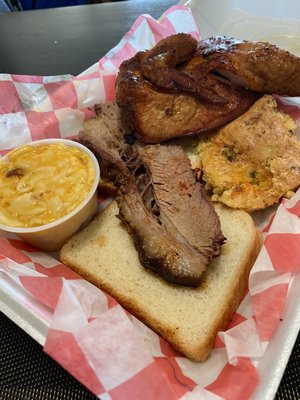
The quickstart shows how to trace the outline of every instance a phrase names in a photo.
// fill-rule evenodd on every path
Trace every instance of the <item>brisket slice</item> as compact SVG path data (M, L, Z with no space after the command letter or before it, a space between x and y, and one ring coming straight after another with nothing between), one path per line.
M185 285L196 286L200 283L201 276L206 266L205 258L180 235L176 235L170 234L164 224L160 225L146 207L140 195L137 190L136 184L132 181L126 186L123 194L117 198L120 211L120 218L133 236L134 242L139 254L140 260L143 266L152 270L157 273L167 281L178 284Z
M144 146L137 143L130 145L123 139L127 131L118 117L114 118L114 123L110 125L110 119L98 111L97 119L88 121L79 136L81 141L90 148L98 157L102 174L108 179L112 179L119 189L117 200L120 212L119 217L133 237L142 265L156 272L166 280L170 282L185 285L196 286L200 284L202 274L210 259L220 254L220 247L224 239L221 230L219 219L209 199L206 195L200 183L196 181L188 159L181 147L174 145L164 145ZM118 116L118 109L111 105L114 115Z
M200 182L196 181L194 173L191 168L190 161L180 146L172 145L155 145L146 147L145 157L155 191L155 199L160 211L160 220L167 225L170 220L178 232L209 261L212 258L220 254L220 247L224 240L222 233L219 219L212 204Z
M123 179L129 174L128 169L121 157L122 152L130 151L130 146L125 142L124 137L128 132L126 126L123 124L118 106L113 102L108 102L96 106L95 110L97 117L86 121L84 124L84 128L79 134L79 141L91 150L96 156L100 164L101 176L107 180L114 182L118 179Z

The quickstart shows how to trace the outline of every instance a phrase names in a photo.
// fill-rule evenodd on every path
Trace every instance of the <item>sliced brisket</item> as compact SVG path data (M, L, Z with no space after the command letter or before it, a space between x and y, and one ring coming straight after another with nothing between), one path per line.
M195 179L195 175L191 168L190 161L180 146L172 145L155 145L146 147L147 163L155 193L156 202L160 211L160 217L163 223L167 225L170 220L179 233L208 260L215 256L220 254L220 246L224 239L221 230L219 219L211 202L201 184Z
M85 121L84 128L79 134L79 138L80 142L87 146L95 154L99 161L101 173L101 177L114 182L120 178L124 179L128 173L128 169L121 157L122 153L130 150L130 146L124 141L124 137L128 132L121 119L119 109L113 101L96 106L95 110L98 117Z
M165 224L160 224L157 220L144 204L135 184L133 181L126 186L123 194L117 198L120 211L120 217L133 237L142 265L156 272L166 280L170 282L184 285L197 286L201 280L201 276L206 266L205 258L194 248L179 234L173 234L169 232Z
M146 146L136 143L131 145L126 142L124 135L127 131L118 118L114 119L115 123L111 126L106 116L99 113L98 118L92 122L88 121L80 135L80 140L95 152L100 162L101 173L107 178L112 179L119 189L117 199L120 211L119 217L132 235L142 264L157 273L169 282L185 285L196 286L200 283L202 274L210 260L220 254L220 248L224 238L222 234L219 219L210 201L200 183L196 180L189 161L181 147L174 145L150 145ZM118 114L118 109L112 106L111 110Z

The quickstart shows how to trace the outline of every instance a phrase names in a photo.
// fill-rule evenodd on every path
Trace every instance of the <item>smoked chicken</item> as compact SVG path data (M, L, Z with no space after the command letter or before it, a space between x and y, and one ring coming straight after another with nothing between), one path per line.
M132 58L123 62L116 80L116 100L121 110L121 114L128 127L142 143L158 143L173 138L209 131L224 125L247 111L262 94L269 93L292 96L300 96L300 74L300 59L287 52L267 43L244 41L221 36L197 42L191 35L181 33L164 39L151 49L137 54Z

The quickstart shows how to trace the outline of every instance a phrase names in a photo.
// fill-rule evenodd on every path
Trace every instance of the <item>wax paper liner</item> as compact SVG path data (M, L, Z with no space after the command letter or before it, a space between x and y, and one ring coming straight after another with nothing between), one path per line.
M112 298L81 278L50 255L38 251L14 236L2 234L0 240L0 269L1 279L11 281L19 290L24 304L49 320L50 325L44 350L82 383L103 400L110 399L169 399L248 399L260 381L256 367L264 353L280 320L290 282L300 268L300 191L290 200L283 201L269 223L264 229L265 239L262 249L250 275L249 288L227 330L219 334L213 352L205 363L197 363L183 357L172 349L164 340L127 312ZM139 17L118 45L86 72L77 77L68 75L51 77L23 76L4 74L0 75L0 147L2 155L15 146L42 138L53 137L74 138L78 133L84 120L94 116L92 105L114 97L114 85L117 69L123 60L132 56L138 51L150 47L162 38L177 32L187 32L199 39L199 30L189 9L183 6L175 6L166 11L158 22L146 15ZM299 99L277 98L279 104L297 121L300 116ZM265 223L267 218L262 217L257 221Z

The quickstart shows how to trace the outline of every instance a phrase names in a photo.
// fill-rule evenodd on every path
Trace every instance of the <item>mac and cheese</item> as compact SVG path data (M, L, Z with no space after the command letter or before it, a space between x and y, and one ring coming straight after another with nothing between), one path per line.
M25 145L9 153L0 163L0 223L9 226L25 228L39 226L52 222L68 214L78 206L86 197L92 188L95 178L95 172L91 158L86 153L75 147L65 145L61 143L50 143L52 144Z

